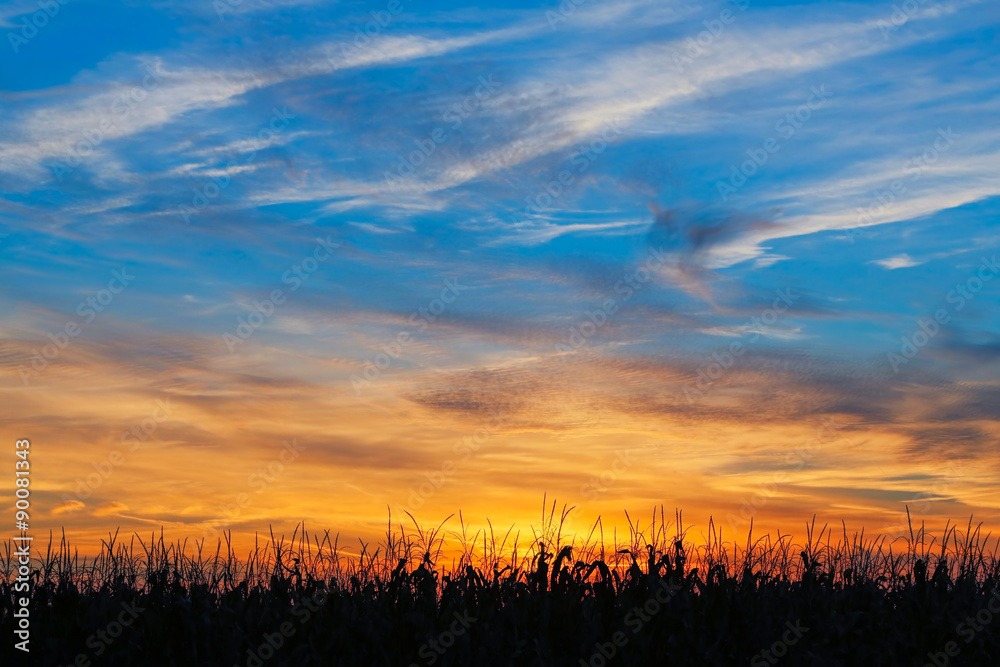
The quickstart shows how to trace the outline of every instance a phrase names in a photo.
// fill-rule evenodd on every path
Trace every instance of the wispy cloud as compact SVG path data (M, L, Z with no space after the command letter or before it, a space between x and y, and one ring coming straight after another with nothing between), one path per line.
M915 260L905 253L900 255L884 259L876 260L871 262L889 270L917 266L922 263Z

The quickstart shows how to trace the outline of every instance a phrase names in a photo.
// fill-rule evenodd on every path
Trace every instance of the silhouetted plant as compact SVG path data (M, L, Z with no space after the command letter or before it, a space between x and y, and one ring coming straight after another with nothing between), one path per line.
M961 649L953 664L1000 664L1000 613L976 630L961 625L1000 597L1000 568L996 542L970 522L964 532L948 524L940 543L920 528L901 541L846 533L837 541L827 526L807 525L805 544L795 545L787 535L753 537L752 523L744 547L726 541L712 520L703 544L688 541L680 512L667 524L662 506L645 526L629 517L629 539L605 541L599 519L586 537L562 534L569 507L557 514L553 503L525 551L514 528L501 535L492 526L471 536L460 513L460 530L425 529L410 515L413 530L389 520L384 541L347 555L331 532L309 533L299 524L289 540L275 534L238 559L228 533L207 553L205 543L166 543L162 531L147 541L135 534L126 544L110 534L95 559L81 559L64 535L34 557L31 595L32 665L71 665L80 653L93 665L540 665L747 664L781 637L786 627L806 628L781 660L788 665L864 664L923 665L952 641ZM17 563L9 541L0 563L0 628L10 639ZM93 639L126 609L136 616L111 642ZM12 642L6 641L0 664L14 664Z

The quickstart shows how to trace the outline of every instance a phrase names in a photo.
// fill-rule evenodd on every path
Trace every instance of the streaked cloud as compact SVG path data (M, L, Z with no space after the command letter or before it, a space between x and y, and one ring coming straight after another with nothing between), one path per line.
M903 254L893 257L873 261L872 263L876 264L890 270L902 268L907 268L917 266L921 263L915 260L908 255L904 253Z

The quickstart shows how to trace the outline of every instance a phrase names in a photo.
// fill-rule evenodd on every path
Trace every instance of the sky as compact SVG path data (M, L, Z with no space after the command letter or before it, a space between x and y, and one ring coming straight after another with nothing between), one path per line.
M241 540L298 523L368 539L410 512L422 526L461 511L467 522L531 528L544 498L575 506L567 530L585 532L599 515L609 527L663 505L703 531L710 515L729 537L776 530L800 536L807 519L899 536L910 513L934 526L970 518L1000 530L1000 307L1000 128L1000 6L987 0L860 2L573 0L543 3L325 2L306 0L12 1L0 7L0 387L5 440L31 439L32 531L62 530L85 551L110 532L217 538L223 528Z

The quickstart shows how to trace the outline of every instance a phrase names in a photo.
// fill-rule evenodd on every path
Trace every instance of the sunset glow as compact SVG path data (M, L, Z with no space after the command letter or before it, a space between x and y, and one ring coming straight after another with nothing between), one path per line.
M902 536L909 514L933 528L970 519L1000 531L1000 230L1000 48L996 2L843 3L602 1L480 5L244 0L240 2L67 3L26 38L36 3L17 0L0 9L5 44L0 66L5 113L0 132L0 375L5 439L31 439L34 546L62 530L81 553L95 553L110 532L215 541L227 530L242 549L270 531L289 534L298 523L339 533L344 544L381 539L388 521L434 526L458 511L473 528L513 526L530 536L545 499L574 507L565 532L586 535L600 516L607 534L657 507L680 508L696 542L711 517L730 539L779 530L803 540L806 521Z

